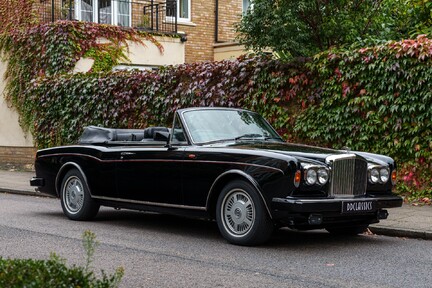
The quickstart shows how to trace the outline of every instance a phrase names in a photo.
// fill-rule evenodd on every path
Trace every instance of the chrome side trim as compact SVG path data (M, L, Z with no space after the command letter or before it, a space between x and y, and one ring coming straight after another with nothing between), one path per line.
M84 179L85 184L87 189L88 189L90 196L93 198L90 188L88 185L87 177L82 169L77 163L73 162L67 162L60 168L56 176L55 185L56 192L59 197L60 197L59 184L61 185L61 181L64 179L60 179L59 175L61 175L62 171L68 167L71 166L73 166L78 169Z
M252 177L246 173L240 170L230 170L223 173L216 178L211 187L208 194L206 202L206 206L205 208L207 212L209 208L209 201L211 196L214 192L214 188L218 181L225 176L232 174L236 174L241 176L247 179L250 184L252 184L257 191L260 196L262 200L271 219L273 218L269 208L263 196L263 194L258 184L253 177Z
M38 158L45 158L61 156L77 156L91 158L98 161L105 161L93 156L89 155L80 153L54 153L56 154L51 154L38 156Z
M201 160L179 160L157 159L131 159L123 160L119 158L117 161L116 159L110 160L102 160L94 156L78 153L56 153L58 154L43 155L38 158L44 158L58 156L74 156L87 157L95 160L99 162L112 163L123 162L121 163L130 162L168 162L191 163L195 163L218 164L228 164L233 165L248 166L257 167L265 169L277 171L283 174L283 170L274 167L257 164L241 162L223 161Z
M121 198L117 198L101 196L92 196L92 198L102 200L114 201L128 203L145 205L152 206L157 206L171 208L188 209L195 210L206 211L206 207L202 207L183 205L173 204L154 202L144 201L125 199Z
M340 203L344 201L360 201L358 202L367 201L382 201L397 200L401 200L401 198L397 196L390 196L388 197L364 198L348 198L326 199L301 199L295 198L291 199L289 198L274 198L273 197L272 202L280 203L299 204L309 204L330 203Z

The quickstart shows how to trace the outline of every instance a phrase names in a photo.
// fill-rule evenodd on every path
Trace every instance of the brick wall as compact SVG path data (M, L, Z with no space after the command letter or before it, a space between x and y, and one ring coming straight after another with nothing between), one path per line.
M215 12L215 1L213 0L208 1L204 0L191 0L191 23L183 25L179 22L178 30L187 33L187 39L185 50L185 62L192 62L209 60L213 60L213 51L212 46L214 42Z
M214 58L215 31L215 16L216 0L191 0L191 23L178 23L178 30L186 33L188 40L185 44L186 48L185 62L208 61L212 61ZM236 34L234 26L240 19L242 11L242 0L219 0L219 4L218 13L219 17L218 24L218 42L234 42ZM132 9L132 27L141 26L147 21L143 15L142 11L144 3L150 1L138 0L133 0ZM43 2L36 1L34 7L36 14L46 21L49 21L51 17L51 0ZM55 0L55 12L56 18L66 18L68 11L67 9L61 9L61 0ZM160 2L165 2L165 0L155 0L155 3ZM160 19L163 23L165 19Z
M208 1L204 0L191 0L191 25L183 25L179 22L178 30L186 33L187 35L185 62L207 61L211 61L214 59L215 29L215 0ZM242 0L219 0L218 40L224 42L233 42L235 39L235 34L234 23L239 21L242 10Z
M34 161L35 154L37 149L32 147L18 147L4 146L0 146L0 169L12 169L31 170L33 169Z
M219 27L218 40L222 42L233 42L236 36L235 29L235 24L240 21L242 10L242 0L219 0Z

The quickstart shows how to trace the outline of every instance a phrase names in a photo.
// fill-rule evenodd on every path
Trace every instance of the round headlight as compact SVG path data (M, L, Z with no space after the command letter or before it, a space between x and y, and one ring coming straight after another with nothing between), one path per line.
M378 182L380 179L380 174L378 170L379 169L373 168L370 172L370 181L373 183L378 183Z
M322 168L320 169L318 169L317 174L318 178L318 182L322 185L326 184L329 178L329 175L327 170Z
M382 168L380 171L380 179L382 183L387 183L387 182L389 179L390 173L389 175L389 170L385 168Z
M312 185L316 184L317 180L317 172L315 170L311 169L309 169L308 171L307 169L306 176L306 180L307 184Z

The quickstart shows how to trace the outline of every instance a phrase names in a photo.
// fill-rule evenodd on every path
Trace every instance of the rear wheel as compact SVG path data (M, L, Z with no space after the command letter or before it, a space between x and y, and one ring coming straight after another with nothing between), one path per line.
M236 180L226 185L219 196L217 203L216 219L220 231L223 237L232 244L243 245L256 245L264 243L270 238L273 228L273 224L269 216L262 199L254 187L247 182Z
M335 227L327 227L326 229L329 233L337 235L349 235L353 236L364 233L368 227L370 225L352 225L354 226Z
M69 219L74 220L90 220L94 218L99 211L100 205L94 201L91 197L86 184L84 178L80 172L76 169L70 169L66 174L63 179L61 187L61 196L60 194L62 208L64 213Z

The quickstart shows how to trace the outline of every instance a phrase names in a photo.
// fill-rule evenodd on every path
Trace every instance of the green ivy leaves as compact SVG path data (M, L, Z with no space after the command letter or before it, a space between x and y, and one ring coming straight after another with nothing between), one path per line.
M20 29L16 29L0 34L0 51L4 54L3 58L7 60L8 64L6 75L7 86L6 91L6 98L18 111L21 117L22 126L26 129L33 130L33 111L38 109L37 99L32 99L29 90L31 86L47 77L51 78L70 73L79 59L84 56L95 58L94 72L103 71L108 71L121 60L127 60L124 51L128 47L127 41L133 41L144 45L144 40L148 40L163 51L163 47L151 35L132 29L109 25L100 25L95 23L72 21L58 21L51 23L47 23ZM107 39L108 43L100 43L99 39Z

